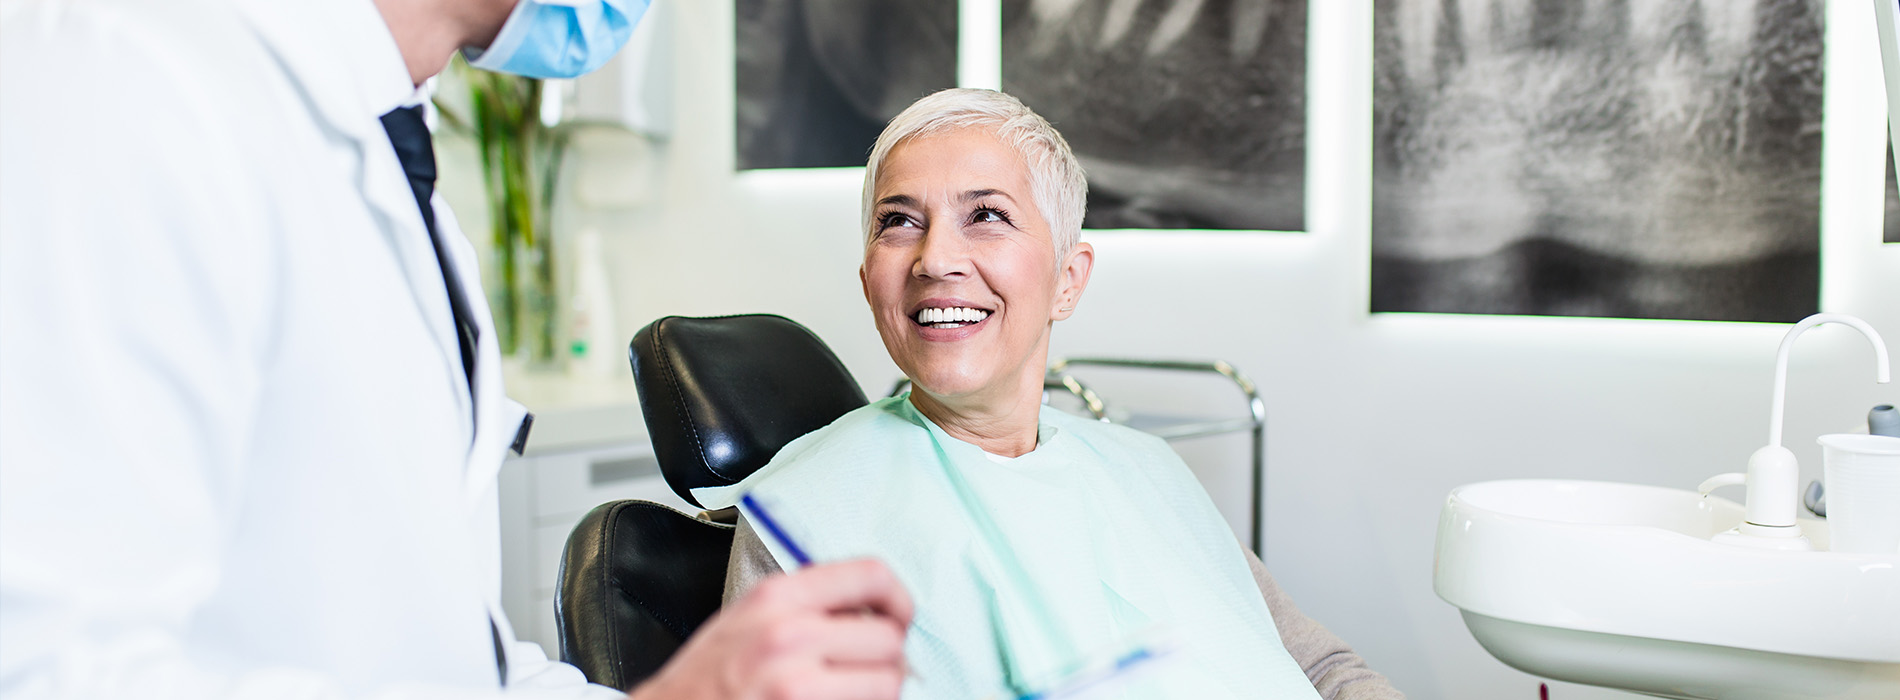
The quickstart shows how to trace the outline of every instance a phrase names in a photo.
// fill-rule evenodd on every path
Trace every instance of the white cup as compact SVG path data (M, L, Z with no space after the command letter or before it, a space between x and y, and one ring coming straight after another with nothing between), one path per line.
M1900 554L1900 438L1859 434L1834 434L1821 436L1818 441L1823 447L1828 529L1831 551L1880 554Z

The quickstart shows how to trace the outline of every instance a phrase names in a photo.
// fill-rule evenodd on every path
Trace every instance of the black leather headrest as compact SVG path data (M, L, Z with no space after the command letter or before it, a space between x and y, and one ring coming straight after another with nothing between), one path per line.
M627 500L608 502L594 509L576 525L562 553L555 607L562 659L582 670L589 681L626 691L655 674L704 621L719 609L734 532L733 526L701 521L655 503Z
M766 464L784 445L868 403L863 391L830 349L806 328L784 317L763 314L708 318L666 317L649 324L634 337L630 347L630 359L652 445L668 485L688 502L699 506L690 489L735 484Z

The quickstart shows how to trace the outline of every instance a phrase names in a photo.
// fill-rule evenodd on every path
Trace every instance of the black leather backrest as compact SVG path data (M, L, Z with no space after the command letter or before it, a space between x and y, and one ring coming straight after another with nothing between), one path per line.
M694 631L720 607L733 533L732 526L702 521L651 502L627 500L605 503L586 515L571 534L562 557L555 604L562 659L580 669L590 681L626 691L654 674Z
M784 445L868 403L860 387L830 349L806 328L784 317L764 314L708 318L666 317L647 325L632 339L630 360L651 442L668 485L687 501L699 506L690 489L734 484L766 464Z

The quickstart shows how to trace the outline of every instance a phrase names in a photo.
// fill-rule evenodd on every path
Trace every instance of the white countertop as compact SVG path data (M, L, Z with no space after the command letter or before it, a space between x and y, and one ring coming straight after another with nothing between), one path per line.
M638 403L638 396L630 371L623 367L615 375L583 376L564 371L530 370L517 363L509 363L504 369L504 380L508 395L534 413L535 420L527 446L526 457L645 440L647 432Z

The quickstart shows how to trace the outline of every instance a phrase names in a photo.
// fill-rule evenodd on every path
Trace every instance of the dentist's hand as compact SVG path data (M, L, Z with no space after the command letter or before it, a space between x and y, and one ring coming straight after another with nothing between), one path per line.
M879 561L863 560L813 566L794 573L770 577L706 622L656 676L633 691L630 700L897 700L906 674L902 644L913 613L912 601L894 575Z

